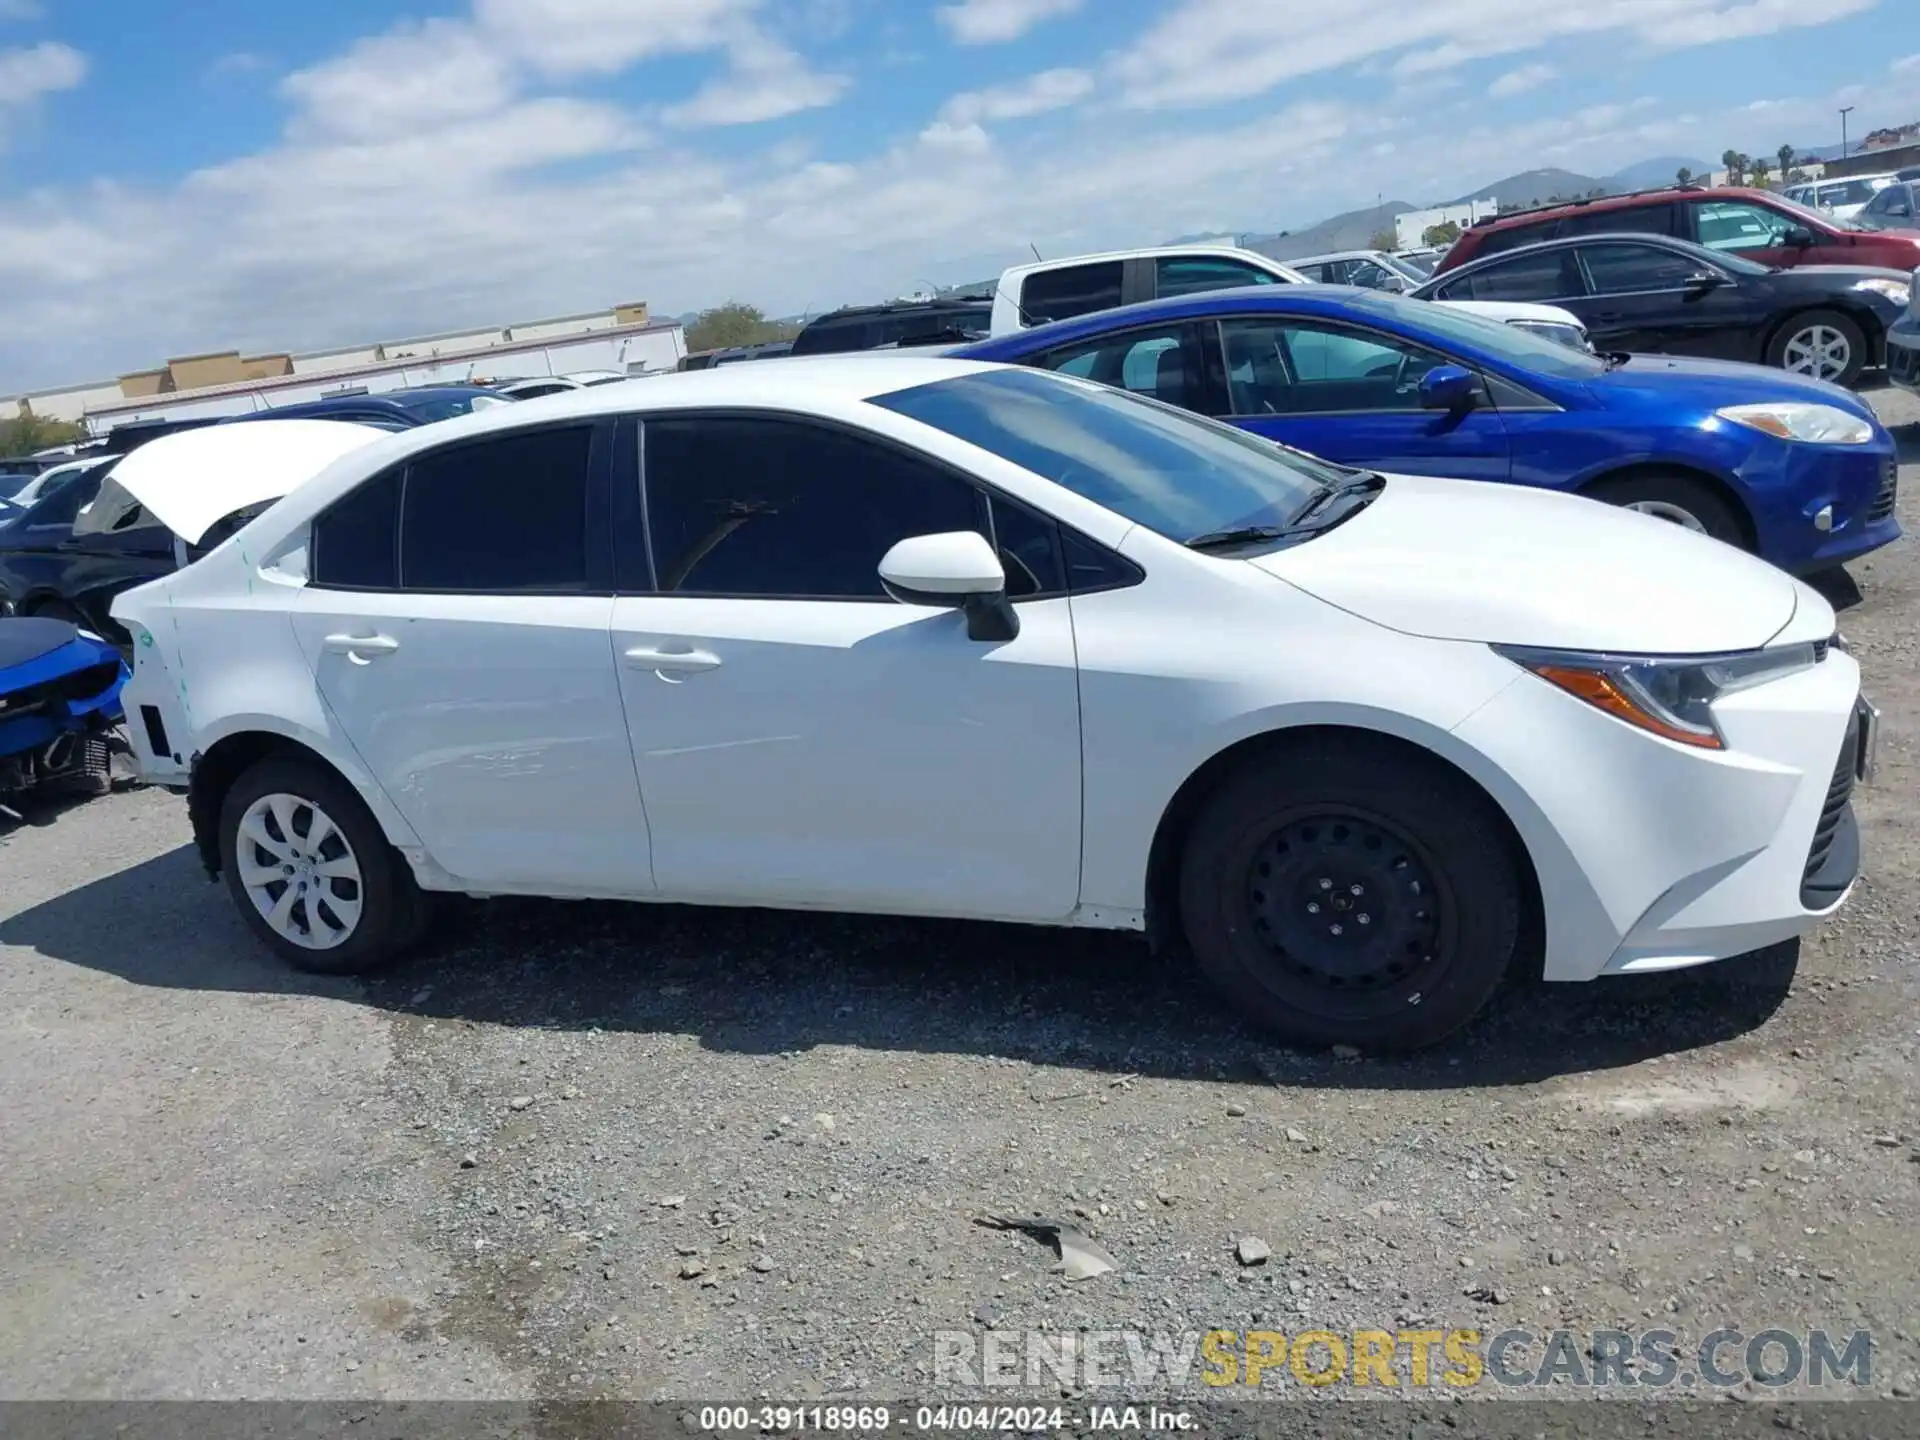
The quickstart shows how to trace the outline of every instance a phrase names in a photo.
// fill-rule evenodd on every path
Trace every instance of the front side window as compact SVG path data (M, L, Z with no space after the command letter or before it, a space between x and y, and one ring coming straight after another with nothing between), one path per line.
M591 427L516 432L424 454L408 464L402 493L398 573L402 589L470 593L565 593L582 591L587 585L587 499L591 470Z
M820 425L772 417L688 416L651 418L644 422L644 486L656 589L663 593L716 596L878 600L886 598L876 567L895 542L913 536L983 528L978 491L949 470L885 444Z
M1037 272L1025 277L1019 301L1024 323L1032 325L1073 317L1119 306L1122 301L1123 263L1117 260L1065 267Z
M1281 283L1278 276L1245 263L1218 257L1163 257L1156 260L1156 295L1166 297L1253 285Z
M1318 321L1275 318L1223 320L1222 329L1233 414L1247 416L1408 410L1420 408L1417 385L1428 370L1449 362L1436 352L1375 332L1360 332Z
M1515 257L1473 272L1443 286L1439 294L1447 300L1479 300L1542 303L1579 296L1583 289L1569 251L1550 250Z
M1595 295L1617 295L1686 289L1689 278L1702 271L1702 264L1688 256L1654 246L1625 243L1610 243L1578 247Z
M1579 353L1518 326L1450 306L1390 295L1362 294L1353 303L1358 309L1374 312L1384 322L1433 336L1438 344L1464 346L1528 372L1563 379L1585 379L1606 371L1604 361Z
M895 412L981 448L1167 537L1183 540L1227 527L1285 524L1322 485L1349 478L1353 472L1274 445L1232 427L1119 391L1035 369L1004 369L974 373L874 397L868 403Z
M1200 367L1191 325L1183 323L1125 332L1059 348L1039 358L1041 367L1123 389L1184 408L1198 404L1200 393Z
M1698 243L1711 249L1736 253L1784 247L1787 232L1794 227L1793 219L1778 211L1742 201L1713 201L1700 203L1695 209Z

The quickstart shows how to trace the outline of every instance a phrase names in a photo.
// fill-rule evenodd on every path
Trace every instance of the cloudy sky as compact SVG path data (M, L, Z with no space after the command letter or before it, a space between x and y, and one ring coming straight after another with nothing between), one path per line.
M1034 245L1049 256L1204 231L1293 228L1378 197L1430 202L1539 164L1601 174L1644 157L1836 142L1839 106L1853 104L1852 131L1920 118L1920 0L977 0L196 0L0 0L0 393L98 378L210 348L295 349L647 301L669 314L737 297L782 314L988 275Z

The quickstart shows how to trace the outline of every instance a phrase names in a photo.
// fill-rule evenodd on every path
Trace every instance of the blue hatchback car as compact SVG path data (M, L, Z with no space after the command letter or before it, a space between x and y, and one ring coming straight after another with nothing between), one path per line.
M1760 366L1663 356L1594 355L1443 304L1336 286L1289 285L1218 291L1107 310L954 349L955 357L1029 364L1106 383L1233 423L1289 446L1358 468L1543 486L1625 505L1739 545L1794 573L1812 573L1867 553L1898 538L1895 443L1861 398L1838 386Z

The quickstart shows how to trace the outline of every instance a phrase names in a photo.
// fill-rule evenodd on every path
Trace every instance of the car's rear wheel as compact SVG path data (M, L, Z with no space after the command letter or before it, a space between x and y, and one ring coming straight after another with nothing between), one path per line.
M428 906L403 859L392 849L362 800L342 778L316 762L284 755L265 758L240 775L223 801L220 822L221 864L231 894L250 927L274 951L298 969L325 974L359 974L396 958L424 932Z
M1831 310L1813 310L1791 317L1769 343L1768 363L1779 368L1846 386L1852 385L1868 363L1868 345L1861 327L1847 315Z
M1189 942L1202 969L1244 1015L1284 1038L1309 1045L1349 1044L1369 1050L1409 1050L1441 1040L1471 1019L1497 987L1515 951L1521 915L1522 879L1503 824L1488 799L1455 773L1390 744L1332 737L1310 741L1254 760L1227 776L1200 809L1188 833L1181 864L1181 908Z
M1656 471L1648 471L1598 483L1585 492L1589 497L1642 513L1744 549L1750 549L1746 528L1729 502L1708 483L1687 474Z

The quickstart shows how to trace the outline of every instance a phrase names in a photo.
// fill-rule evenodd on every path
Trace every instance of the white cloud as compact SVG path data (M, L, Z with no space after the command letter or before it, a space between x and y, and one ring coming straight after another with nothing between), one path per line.
M763 122L834 103L851 83L846 76L815 73L796 53L763 37L749 37L734 45L729 72L708 83L690 100L668 108L664 115L670 124L686 127L739 125Z
M517 84L510 58L464 23L438 19L419 24L406 24L389 33L361 41L338 58L291 75L282 82L282 91L300 107L295 128L309 132L371 138L493 113L513 100Z
M703 150L695 131L659 123L676 94L641 112L598 98L600 67L554 33L536 66L500 29L507 0L484 0L477 14L401 28L345 50L286 83L291 123L278 141L165 186L76 182L17 197L0 211L0 389L84 380L200 350L303 348L583 310L640 297L665 314L738 296L777 314L888 294L924 280L977 281L1039 248L1050 257L1227 228L1290 229L1385 196L1419 204L1448 198L1502 175L1548 163L1600 176L1650 154L1759 150L1830 123L1833 93L1783 99L1759 117L1739 108L1690 116L1632 99L1532 123L1494 125L1481 101L1441 126L1430 102L1398 106L1391 91L1396 50L1376 57L1380 92L1349 104L1235 104L1230 119L1072 109L1086 79L1037 77L956 97L925 131L858 144L798 133L756 152L736 142ZM715 121L753 108L713 100L729 80L809 73L795 34L759 29L760 13L743 2L721 30L674 32L722 71L695 120ZM1854 99L1860 129L1911 118L1911 85L1885 72ZM992 125L1059 101L1045 149L995 141ZM352 105L415 117L411 124L355 122ZM592 86L574 95L552 93L562 70ZM126 294L164 295L166 303L127 308ZM520 0L542 13L563 18L555 0Z
M535 0L475 0L475 26L488 40L545 75L558 76L617 73L640 60L658 55L702 52L738 43L751 29L749 18L760 0Z
M1395 72L1412 75L1453 68L1469 60L1524 52L1560 38L1619 33L1653 47L1676 48L1818 24L1874 8L1877 0L1642 0L1553 5L1534 0L1432 0L1380 24L1357 24L1352 10L1329 6L1302 13L1300 7L1250 4L1243 0L1184 0L1118 58L1115 66L1127 103L1140 108L1197 107L1260 94L1287 80L1324 72L1373 58L1396 55Z
M89 69L86 57L72 47L56 42L44 42L34 46L0 51L0 107L20 108L33 104L47 95L75 88L83 82Z
M1001 43L1016 39L1041 23L1073 12L1080 8L1084 0L961 0L957 3L942 6L937 13L939 22L958 43L969 45Z
M1889 68L1896 73L1903 73L1913 70L1920 69L1920 52L1895 60Z
M958 124L1026 118L1072 105L1093 92L1093 77L1085 70L1061 68L1042 72L1005 85L955 95L941 108L940 119Z
M88 59L77 50L56 42L44 42L31 47L0 50L0 150L5 148L16 125L34 114L40 102L48 96L78 87L88 74Z
M1501 75L1490 84L1487 90L1488 96L1495 99L1512 97L1537 88L1559 77L1559 72L1553 65L1542 63L1535 63L1522 66Z

